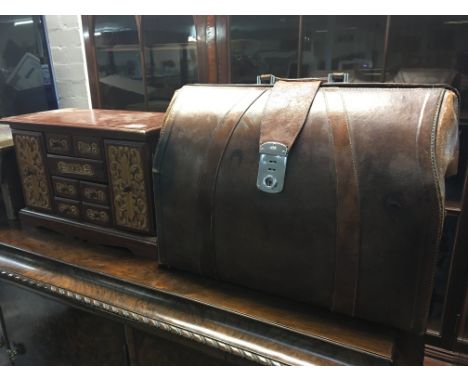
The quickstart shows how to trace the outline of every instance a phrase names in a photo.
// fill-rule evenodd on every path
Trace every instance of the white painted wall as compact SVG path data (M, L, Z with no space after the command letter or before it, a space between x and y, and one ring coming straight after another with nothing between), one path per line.
M81 20L81 16L71 15L49 15L45 17L45 26L51 54L51 58L58 98L59 108L91 108L91 102L84 46Z

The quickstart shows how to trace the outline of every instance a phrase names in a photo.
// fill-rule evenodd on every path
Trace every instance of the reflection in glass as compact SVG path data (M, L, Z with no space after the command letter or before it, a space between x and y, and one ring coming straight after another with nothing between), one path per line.
M331 72L347 72L350 76L350 80L354 82L361 81L381 81L384 53L384 41L386 16L304 16L303 22L304 28L303 42L302 77L325 77Z
M196 34L193 16L143 16L143 38L145 49L145 60L149 110L156 111L165 111L175 90L188 83L198 82Z
M299 31L299 16L230 16L231 79L232 83L255 83L257 74L272 74L279 77L297 78L298 35Z
M135 17L131 16L96 16L95 21L94 35L96 51L96 57L101 95L102 108L123 109L144 109L144 86L141 68L141 56Z
M419 83L445 83L456 87L460 90L462 103L462 117L468 113L468 16L392 16L389 43L388 66L395 74L394 82Z
M0 16L0 117L58 108L51 73L49 59L41 16Z

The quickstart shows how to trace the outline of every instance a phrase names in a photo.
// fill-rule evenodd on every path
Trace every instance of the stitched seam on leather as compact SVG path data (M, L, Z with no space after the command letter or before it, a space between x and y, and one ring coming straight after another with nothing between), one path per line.
M165 155L167 150L168 143L170 139L177 114L177 108L175 107L179 92L176 92L170 103L165 115L162 128L160 132L158 145L156 147L153 159L158 163L158 167L152 172L154 195L153 195L155 207L155 212L154 213L157 237L158 259L162 264L167 264L167 251L162 249L166 247L164 238L163 211L162 212L163 201L162 194L160 185L161 181L161 174L160 170L161 166L164 162ZM158 181L154 182L154 177L157 177ZM158 205L162 208L156 208Z
M422 150L419 143L424 129L424 119L427 107L428 108L429 101L433 102L431 98L432 94L428 92L424 97L423 103L421 108L420 108L418 121L417 122L417 128L415 138L416 161L417 161L419 171L417 173L417 181L422 185L423 191L425 195L427 187L423 185L425 185L425 180L423 174L422 175L423 169L421 163L423 162L421 151L424 151L424 147ZM416 278L415 282L413 286L413 291L415 292L411 306L410 321L410 327L412 328L414 325L414 319L417 296L417 292L419 280L420 272L419 267L416 271Z
M326 110L328 126L330 141L332 150L335 150L335 139L333 135L332 128L332 123L330 119L330 109L327 96L327 92L334 91L329 89L323 89L324 93L323 94ZM335 260L333 280L332 289L330 309L332 309L334 305L335 295L335 289L337 273L337 254L336 243L335 245ZM338 198L338 186L337 181L338 177L336 159L334 154L333 156L333 161L335 173L335 200L339 199ZM337 214L335 210L335 244L338 235L337 228Z
M197 181L197 185L195 190L198 192L198 197L200 197L200 193L202 182L206 168L209 164L208 158L213 141L213 138L217 131L218 131L224 127L226 123L226 121L230 114L242 100L245 96L241 94L233 103L232 105L217 124L215 128L211 132L209 139L204 157L205 158L204 162L205 164L201 170L198 177ZM203 253L200 253L198 261L198 267L200 273L206 275L206 270L204 264L206 257L211 256L208 249L205 248ZM210 231L209 233L208 231L207 236L211 237ZM202 240L205 237L202 233ZM210 212L210 222L211 220L211 210ZM210 276L216 277L216 275L214 274ZM202 232L204 228L202 226ZM211 227L208 228L211 230ZM210 244L207 245L210 247Z
M341 182L339 178L343 176L343 173L339 173L338 168L340 164L337 159L343 162L343 157L339 155L339 151L337 145L343 145L339 136L346 134L346 138L345 146L349 147L345 155L351 155L351 161L353 168L353 181L356 193L353 201L356 205L354 207L357 219L360 218L359 187L356 168L354 160L349 127L349 122L341 92L339 89L331 90L336 98L334 102L338 104L332 106L327 98L331 95L325 96L326 102L327 115L330 129L332 133L335 162L336 188L336 235L335 258L335 267L332 304L332 310L337 310L349 314L354 315L357 285L356 272L351 276L350 282L353 288L352 305L349 310L346 306L346 299L351 300L346 294L343 300L342 296L343 290L339 291L336 289L338 278L342 274L343 264L353 266L354 270L358 269L358 262L353 264L356 258L359 259L361 229L357 225L358 232L346 232L346 220L342 222L343 216L340 215L340 201L342 201L343 193ZM351 238L351 245L354 250L349 253L343 253L343 241ZM353 242L357 234L357 243ZM337 309L337 299L340 303ZM343 301L345 301L345 305L343 307ZM342 209L347 206L341 206ZM353 244L357 244L354 248Z
M434 114L431 132L431 140L430 144L431 158L431 164L435 191L437 200L439 205L438 220L435 233L430 236L431 241L434 242L433 248L434 248L431 259L432 273L430 277L428 287L424 293L430 294L433 286L435 273L435 259L439 251L439 243L441 238L443 225L444 213L444 202L439 187L440 174L437 167L436 156L436 134L440 121L440 115L445 94L447 90L446 89L442 89L438 97L436 110ZM418 301L421 301L421 282L422 272L421 268L423 263L421 260L421 265L418 270L418 281L414 301L412 323L411 327L414 329L415 325L417 309L416 308ZM429 295L424 302L424 305L420 304L419 311L422 312L428 312L430 302Z
M439 203L439 231L441 231L440 227L441 225L441 206L438 185L438 176L437 171L434 167L434 157L435 131L438 125L438 121L443 99L444 91L442 91L437 98L437 102L432 121L430 141L430 156L432 172L436 193L436 197ZM417 280L414 292L411 316L411 329L414 330L416 323L416 314L423 311L423 306L419 303L419 309L417 309L418 301L420 301L422 296L420 296L421 290L422 275L423 259L420 258L416 276ZM435 244L435 249L431 256L433 257L432 261L432 265L434 268L434 258L438 252L438 246ZM434 234L438 235L438 231L433 234L428 234L428 241L433 242ZM436 242L440 241L437 237ZM428 191L432 193L433 189ZM424 254L420 255L424 257Z
M217 164L213 181L212 186L210 198L211 199L210 218L210 230L211 242L213 253L213 262L215 273L216 274L218 273L217 266L217 261L215 241L215 200L216 188L218 180L219 172L224 156L230 141L235 132L245 115L256 102L266 93L267 88L256 97L252 100L248 106L243 112L234 125L229 134L228 138L225 143Z
M358 243L359 249L357 255L357 261L354 278L355 278L354 284L353 299L353 303L352 314L354 317L356 307L358 286L359 282L359 271L361 256L362 233L361 210L360 195L359 178L357 168L355 161L355 156L350 127L348 111L346 105L342 91L339 92L343 108L343 112L345 116L346 126L349 142L351 154L351 159L353 167L356 182L357 194L357 202L358 220L357 224L359 228L359 245Z
M434 182L437 198L439 205L439 211L437 231L433 237L434 242L434 251L432 255L431 264L433 269L427 290L429 295L432 291L435 273L435 259L439 251L439 244L442 234L444 215L444 201L441 194L439 184L440 176L437 165L436 156L436 134L440 121L440 115L445 94L447 90L442 88L438 104L438 108L434 118L431 135L431 158ZM423 311L428 312L430 301L428 296L427 301L423 307Z

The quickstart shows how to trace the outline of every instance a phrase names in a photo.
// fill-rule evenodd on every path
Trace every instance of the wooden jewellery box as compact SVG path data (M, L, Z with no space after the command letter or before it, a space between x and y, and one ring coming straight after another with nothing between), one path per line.
M19 212L21 223L31 226L40 226L99 243L127 248L137 255L156 257L156 242L151 173L151 156L157 143L164 113L106 110L72 109L61 109L5 118L0 121L11 126L26 207Z

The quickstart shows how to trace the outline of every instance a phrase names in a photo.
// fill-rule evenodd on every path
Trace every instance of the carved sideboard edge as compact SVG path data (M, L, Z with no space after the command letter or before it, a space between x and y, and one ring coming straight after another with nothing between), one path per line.
M95 309L100 309L106 312L117 315L125 319L145 324L176 335L205 345L215 349L223 351L262 365L273 366L282 366L287 364L271 358L263 356L240 347L232 345L192 331L170 324L161 320L150 318L104 302L46 283L29 278L13 272L0 269L0 278L12 280L16 283L23 284L31 288L49 292L51 294L64 298L70 299L81 304L91 306Z

